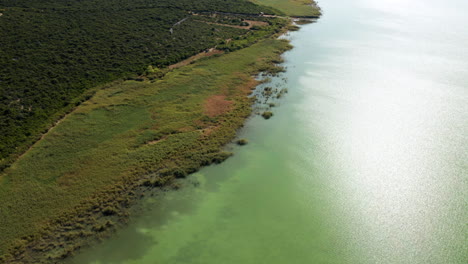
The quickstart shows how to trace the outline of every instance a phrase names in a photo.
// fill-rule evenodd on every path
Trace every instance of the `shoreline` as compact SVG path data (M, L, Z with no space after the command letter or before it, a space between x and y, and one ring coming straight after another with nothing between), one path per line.
M65 259L81 248L92 245L94 240L100 240L109 236L118 228L125 225L129 219L128 209L149 191L156 189L172 188L176 189L181 187L173 184L173 177L169 177L166 182L161 183L143 180L136 175L131 178L127 178L109 187L76 208L72 216L65 214L48 223L46 229L42 230L40 234L23 238L10 252L10 256L2 258L5 262L38 263L48 263L52 261L60 261ZM237 130L243 126L244 122L252 113L252 100L245 97L241 106L229 112L233 116L231 121L235 123L235 128L229 138L220 146L220 150L235 138ZM251 79L243 89L253 90L260 82ZM211 163L220 163L231 155L225 152L219 157L213 159ZM187 173L191 173L208 164L201 164L197 169L186 168ZM275 36L260 40L262 42L276 37L281 33L277 33ZM82 226L91 227L86 230L76 227ZM282 29L281 34L287 31L288 25ZM275 54L278 56L288 49L283 49L280 54ZM258 75L261 71L250 74ZM267 63L274 64L273 59Z
M292 48L287 40L281 40L277 38L285 32L299 30L294 21L303 18L311 18L316 19L321 16L292 16L279 18L287 22L270 35L259 35L249 45L241 44L240 48L232 50L228 48L223 50L211 49L208 54L200 53L160 70L156 68L157 72L150 77L146 75L122 81L115 81L92 88L77 99L76 106L59 115L57 119L38 140L16 159L20 160L25 156L57 127L65 120L71 116L81 114L79 110L93 104L93 98L97 97L104 90L112 90L116 86L123 86L130 80L146 83L162 82L167 79L166 75L178 75L172 71L203 64L219 57L231 56L229 54L241 53L267 42L276 43L274 48L268 56L257 54L255 70L245 70L246 77L241 77L241 83L236 84L237 94L233 99L231 95L227 100L234 102L228 104L228 112L221 112L222 120L221 125L211 126L192 131L203 134L203 139L197 144L201 146L210 145L215 152L204 153L194 161L183 163L172 169L160 168L156 170L147 168L139 168L127 176L123 176L95 192L70 210L64 210L55 217L39 224L40 228L36 231L24 236L12 243L7 251L0 254L0 263L55 263L67 260L81 249L85 249L111 236L119 229L127 225L130 220L131 210L136 208L139 201L145 196L171 189L177 190L182 187L180 183L184 181L185 176L213 163L221 163L233 154L222 150L236 139L238 130L243 127L246 120L256 114L254 109L255 99L250 96L257 86L263 82L255 79L260 73L274 75L282 70L277 64L282 62L281 55L286 51ZM171 134L147 142L148 145L157 145L171 138ZM232 71L231 75L241 74Z

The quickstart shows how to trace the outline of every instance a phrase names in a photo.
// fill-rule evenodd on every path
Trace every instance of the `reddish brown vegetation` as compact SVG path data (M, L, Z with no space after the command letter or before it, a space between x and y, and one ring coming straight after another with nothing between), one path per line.
M226 100L226 96L224 95L214 95L210 97L205 101L204 109L204 113L208 116L211 117L215 117L228 112L231 109L232 101Z

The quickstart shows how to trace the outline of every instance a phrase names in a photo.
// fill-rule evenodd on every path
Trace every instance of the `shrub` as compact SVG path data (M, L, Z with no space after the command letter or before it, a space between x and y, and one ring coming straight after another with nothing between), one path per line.
M103 215L108 216L117 214L117 210L115 208L111 207L107 207L102 211Z
M174 168L173 175L177 178L185 178L187 175L187 173L183 170L179 168L175 169Z
M262 113L262 117L265 119L270 119L273 115L273 113L269 111L265 111L267 112Z
M246 139L240 139L236 141L237 145L243 146L244 145L248 144L248 140Z

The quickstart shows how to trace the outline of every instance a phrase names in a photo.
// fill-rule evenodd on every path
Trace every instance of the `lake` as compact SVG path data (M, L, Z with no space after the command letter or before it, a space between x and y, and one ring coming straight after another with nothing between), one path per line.
M466 263L468 259L467 221L468 175L468 18L468 0L437 1L433 0L321 0L324 16L317 23L301 26L301 30L287 34L295 48L284 54L286 72L272 80L272 85L290 91L273 107L274 116L268 121L257 115L250 118L238 136L250 140L247 146L227 146L236 154L222 164L205 168L185 180L197 185L143 200L146 212L110 239L79 254L73 261L77 263L155 264L160 263L208 264L357 263Z

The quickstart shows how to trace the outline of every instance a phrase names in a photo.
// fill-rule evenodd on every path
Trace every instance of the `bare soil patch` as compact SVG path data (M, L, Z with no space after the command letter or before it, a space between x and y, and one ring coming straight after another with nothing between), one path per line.
M210 97L205 101L204 109L204 113L208 116L211 117L215 117L228 112L231 108L232 103L234 102L227 100L225 95L214 95Z
M262 21L248 20L244 20L245 22L249 23L249 29L254 26L266 26L269 24L266 22Z
M181 68L179 67L185 66L189 64L194 61L204 57L208 57L216 54L220 54L224 53L223 51L215 49L216 48L212 48L208 50L195 55L187 59L175 64L169 66L170 69Z

